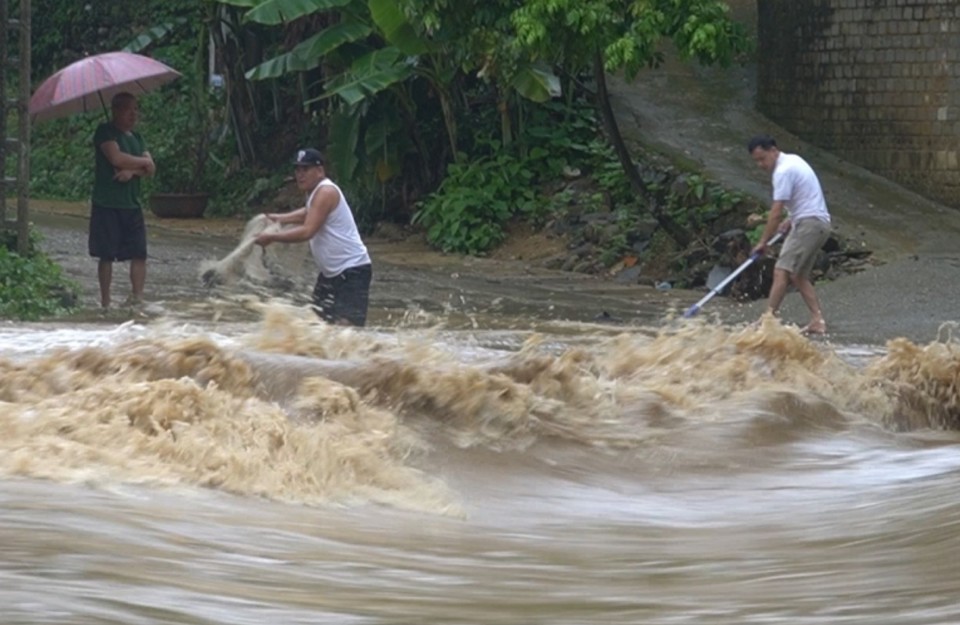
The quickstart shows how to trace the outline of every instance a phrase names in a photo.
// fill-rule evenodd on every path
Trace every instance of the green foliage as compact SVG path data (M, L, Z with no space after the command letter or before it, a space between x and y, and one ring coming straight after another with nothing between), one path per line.
M609 72L623 71L631 78L641 67L659 64L661 60L660 44L662 39L671 39L683 57L695 58L701 62L726 64L752 48L744 27L728 19L728 5L718 0L634 0L626 3L621 0L525 0L509 16L517 35L512 44L524 54L565 65L569 71L576 72L590 67L596 51L600 50L605 69Z
M752 245L756 245L759 243L765 229L766 223L766 219L764 221L755 226L747 231L746 235L749 241Z
M286 74L311 70L319 65L324 57L341 46L359 41L367 37L371 32L371 28L366 24L352 17L348 17L342 21L335 24L299 43L289 52L281 54L266 61L247 71L246 76L252 80L260 80L278 78Z
M628 234L635 222L635 217L626 211L618 211L616 225L618 229L617 233L607 241L600 255L600 260L604 266L609 267L618 261L622 259L629 249L629 245Z
M15 239L9 231L0 231L3 240L0 244L0 318L10 318L18 320L34 320L45 317L63 314L75 300L79 287L64 277L59 266L38 250L39 236L35 231L31 232L31 249L25 257L15 252Z
M291 143L313 144L327 152L335 179L363 203L357 208L366 222L379 216L400 219L419 198L418 220L434 227L437 244L448 249L485 250L496 240L506 218L544 219L553 208L539 196L555 192L555 181L582 175L602 191L600 202L638 212L641 207L598 127L592 106L577 101L572 91L598 55L608 70L632 71L657 62L664 38L672 40L684 56L725 63L747 48L741 31L727 19L725 4L716 0L209 0L145 0L141 3L70 3L36 0L44 12L35 65L52 70L82 55L116 48L136 37L135 45L184 73L184 78L142 99L141 132L158 165L158 177L145 181L144 191L201 189L211 193L214 214L243 211L252 196L260 196L275 177L261 168L284 163ZM44 124L35 129L33 193L81 200L88 197L93 172L90 139L101 114ZM215 23L210 32L219 43L218 61L228 77L230 117L225 96L206 89L206 28ZM430 207L446 203L480 232L474 239L455 227L454 218ZM562 75L566 104L558 103ZM445 173L453 179L439 185Z
M601 189L620 199L628 199L628 187L611 151L601 140L593 109L579 102L569 106L551 102L544 105L531 105L523 132L513 146L507 147L489 136L494 125L493 112L489 111L472 121L481 129L468 145L474 155L473 160L450 165L445 179L438 190L422 201L413 221L425 225L430 243L445 251L472 254L487 252L503 240L505 223L512 218L522 218L536 223L544 221L548 214L566 204L571 195L562 193L555 198L548 198L540 188L564 176L565 171L580 170L582 175L595 175ZM603 193L594 198L598 205L604 204ZM615 253L627 246L625 238Z
M142 0L135 2L32 0L31 48L33 80L37 82L70 63L86 56L122 48L135 35L151 27L187 17L192 18L206 9L207 0Z
M501 243L505 235L503 227L511 216L533 211L537 201L536 195L531 186L535 175L523 161L506 153L463 164L450 164L446 178L438 190L424 201L414 218L414 223L421 223L426 227L429 242L444 251L468 254L481 254Z
M105 116L101 113L55 120L35 125L32 130L30 191L33 196L77 201L89 199L93 183L93 136L97 125L106 120Z
M214 134L224 126L225 108L222 93L213 91L209 88L206 70L208 34L205 13L195 13L193 22L181 20L149 28L127 46L128 50L138 52L150 47L154 57L181 71L182 77L161 91L143 97L141 107L143 120L140 129L157 166L156 178L146 181L146 192L190 193L206 190L208 164L220 165L217 178L222 177L223 162L211 158L211 146Z
M705 178L698 173L679 175L669 189L666 200L667 209L676 222L693 232L699 232L719 217L735 210L739 205L748 200L744 194L726 189L721 185Z

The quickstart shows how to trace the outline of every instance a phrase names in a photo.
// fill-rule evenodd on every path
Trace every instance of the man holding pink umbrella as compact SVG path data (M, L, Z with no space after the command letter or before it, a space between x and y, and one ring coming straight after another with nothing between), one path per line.
M29 111L34 122L105 109L107 101L111 102L110 120L99 126L94 136L95 172L89 240L89 254L99 259L98 274L102 307L109 308L113 265L116 261L130 261L131 303L142 302L146 271L146 234L139 194L141 177L155 174L155 165L141 137L135 130L139 112L136 96L153 90L179 77L180 73L160 62L145 56L125 51L114 51L83 58L54 73L39 86L31 97Z
M155 164L140 134L134 130L139 116L137 99L129 92L121 92L111 99L112 120L99 125L94 136L95 160L95 173L89 234L89 254L98 259L98 277L102 308L109 308L111 300L111 287L114 262L130 262L131 293L128 303L135 305L141 303L145 284L147 248L145 223L140 197L140 178L155 174Z

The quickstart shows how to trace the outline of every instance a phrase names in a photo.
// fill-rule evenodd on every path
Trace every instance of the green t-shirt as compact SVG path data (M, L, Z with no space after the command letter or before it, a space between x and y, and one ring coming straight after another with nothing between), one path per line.
M140 176L135 176L125 183L114 180L115 171L113 166L106 157L100 147L106 141L116 141L121 152L135 156L142 156L146 148L142 137L136 132L122 132L111 122L99 124L93 139L95 154L95 177L92 195L92 203L99 206L118 208L140 209Z

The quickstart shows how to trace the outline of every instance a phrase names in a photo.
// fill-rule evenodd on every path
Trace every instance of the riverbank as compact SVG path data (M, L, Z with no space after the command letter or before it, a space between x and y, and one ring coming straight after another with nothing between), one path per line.
M422 236L400 229L384 229L367 240L377 268L371 300L371 322L389 325L408 314L425 314L448 325L481 324L490 327L536 327L541 323L559 320L610 325L612 329L622 324L658 327L666 317L684 309L703 295L704 291L661 290L639 285L618 283L611 278L545 269L540 261L554 253L562 241L527 231L517 231L490 259L441 254L427 246ZM936 339L942 325L959 319L955 305L960 299L960 252L902 253L867 271L817 285L830 326L828 340L841 343L879 345L901 336L922 344ZM148 287L153 299L177 300L176 306L210 296L199 284L196 268L205 260L222 257L237 243L246 221L238 218L160 219L147 214L152 259ZM37 200L31 204L49 238L48 251L85 290L84 307L91 307L96 286L92 262L85 254L86 204ZM740 303L718 296L705 306L702 316L730 324L746 323L761 315L765 302ZM806 313L798 295L790 294L783 309L785 322L802 324ZM126 284L117 282L121 294Z

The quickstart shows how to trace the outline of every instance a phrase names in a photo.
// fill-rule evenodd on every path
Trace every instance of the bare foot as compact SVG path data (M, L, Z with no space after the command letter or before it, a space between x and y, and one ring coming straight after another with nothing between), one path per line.
M808 335L822 335L826 334L826 324L823 318L811 321L808 325L801 329L801 334Z

